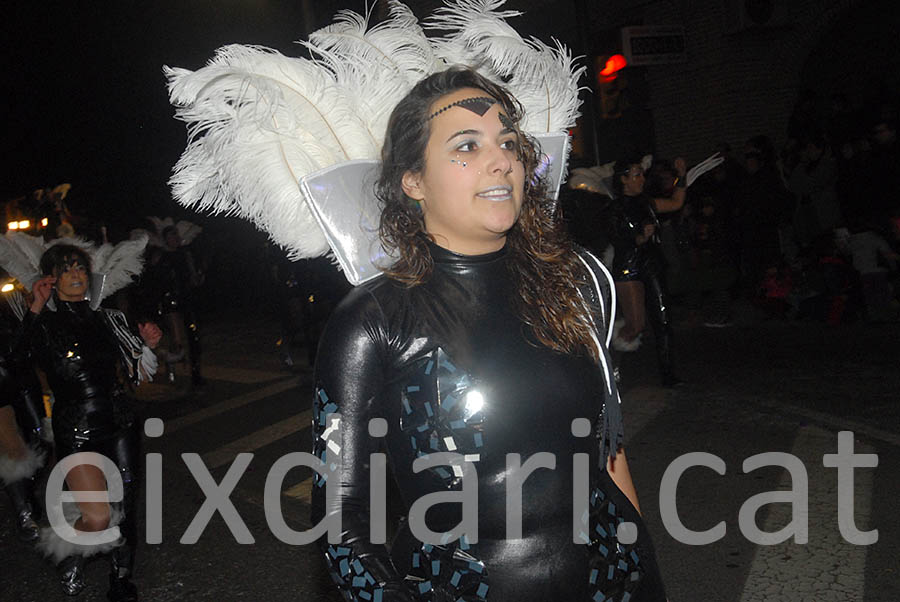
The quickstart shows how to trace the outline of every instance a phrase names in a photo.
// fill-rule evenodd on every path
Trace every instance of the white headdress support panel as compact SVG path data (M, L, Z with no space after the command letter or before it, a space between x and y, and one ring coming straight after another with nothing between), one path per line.
M426 28L442 30L444 37L429 39L407 6L392 0L389 19L369 29L369 14L340 11L334 24L314 33L304 42L314 59L290 58L263 47L232 45L219 49L208 65L196 71L166 67L171 102L176 106L176 116L188 123L189 142L170 179L175 199L188 207L247 218L263 230L293 258L314 257L332 252L354 285L378 274L371 269L382 261L385 252L376 247L377 233L370 218L379 211L371 183L358 191L361 197L351 198L339 193L351 178L339 175L342 164L349 174L358 175L360 160L378 161L388 118L399 100L422 78L456 64L466 65L507 86L526 108L522 128L531 135L541 135L550 192L556 193L562 180L568 148L565 129L573 125L578 115L577 80L584 69L574 67L571 55L558 41L553 48L534 39L524 40L504 20L520 13L499 10L506 0L449 0L426 23ZM369 233L365 241L355 241L356 233ZM336 229L355 223L350 233ZM328 190L328 181L339 188Z

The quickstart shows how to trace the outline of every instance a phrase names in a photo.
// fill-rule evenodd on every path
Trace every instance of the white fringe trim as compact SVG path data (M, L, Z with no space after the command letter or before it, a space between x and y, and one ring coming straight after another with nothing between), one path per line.
M141 355L139 361L139 369L141 373L142 381L151 382L158 369L158 359L154 352L146 345L142 345Z
M0 481L3 481L4 486L32 476L44 465L45 455L44 451L27 445L25 458L21 460L15 460L5 455L0 455Z
M117 504L111 504L110 511L110 521L108 528L114 529L116 537L114 541L105 544L87 545L63 539L51 526L42 528L40 534L40 538L35 547L46 557L50 557L57 564L66 557L75 555L87 557L108 552L122 545L124 540L119 531L118 525L125 516ZM72 526L81 515L76 503L63 503L64 516L68 524Z

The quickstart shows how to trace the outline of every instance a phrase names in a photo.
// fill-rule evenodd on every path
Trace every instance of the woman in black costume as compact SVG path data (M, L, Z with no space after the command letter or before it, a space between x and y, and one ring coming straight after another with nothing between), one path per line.
M34 498L34 479L46 456L42 434L44 413L40 385L32 368L15 347L20 325L19 315L26 309L23 293L14 289L2 293L0 304L0 481L9 496L13 506L18 534L23 541L35 541L38 537L37 510Z
M57 457L61 459L80 452L96 452L112 460L120 472L124 488L124 496L120 507L115 508L106 502L78 502L79 516L73 526L79 532L96 532L117 526L122 537L110 545L81 544L63 539L52 527L43 531L41 547L58 562L63 589L67 595L77 595L84 587L83 570L85 557L111 549L110 588L106 597L116 601L137 600L136 588L130 580L137 541L136 502L140 467L139 444L140 438L123 384L122 371L137 382L144 368L141 360L141 340L129 333L123 314L110 310L92 310L86 296L90 279L90 259L79 247L59 244L48 249L41 258L40 267L44 276L33 285L34 299L24 321L24 341L33 358L44 372L55 398L52 423ZM105 477L97 466L77 463L65 476L70 491L102 491L106 489ZM153 348L161 334L156 324L140 324L141 337ZM52 294L56 311L44 308Z
M683 159L676 159L675 166L678 176L672 198L652 198L644 192L644 170L639 156L618 161L615 166L613 180L614 193L618 200L612 204L610 227L614 253L612 274L625 323L613 342L614 349L631 352L637 348L648 317L654 332L662 383L669 388L682 382L673 372L671 315L669 311L664 280L664 262L657 242L659 225L656 214L677 211L683 207L686 196L686 167Z
M325 463L313 486L313 521L341 519L340 541L320 542L330 572L346 600L410 601L415 600L599 600L664 601L665 597L651 542L641 519L624 451L619 401L604 340L609 317L605 274L591 255L576 253L548 210L542 182L534 175L539 160L534 144L519 131L520 107L503 89L469 70L450 70L425 78L399 103L389 120L377 193L384 204L380 229L383 241L400 257L385 276L355 288L336 309L320 341L316 373L314 451ZM385 544L384 492L376 471L385 450L410 520L401 520L389 549ZM478 503L459 502L475 492ZM515 462L529 463L519 472Z

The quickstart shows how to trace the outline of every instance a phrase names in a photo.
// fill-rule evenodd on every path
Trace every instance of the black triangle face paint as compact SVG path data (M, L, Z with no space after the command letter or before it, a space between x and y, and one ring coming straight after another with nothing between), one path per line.
M472 97L459 100L448 105L436 111L429 116L426 121L431 119L451 108L457 106L468 109L479 116L482 116L498 101L490 97Z

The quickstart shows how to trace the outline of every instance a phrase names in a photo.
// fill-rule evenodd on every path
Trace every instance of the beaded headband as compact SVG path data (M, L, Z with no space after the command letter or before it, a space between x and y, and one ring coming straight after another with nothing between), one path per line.
M460 106L469 110L482 117L492 106L498 102L496 99L489 97L471 97L456 101L436 111L426 118L426 122L447 110L455 106Z

